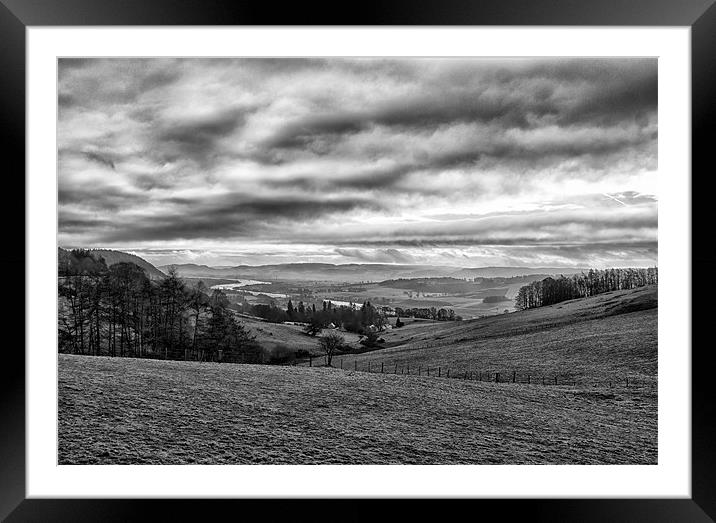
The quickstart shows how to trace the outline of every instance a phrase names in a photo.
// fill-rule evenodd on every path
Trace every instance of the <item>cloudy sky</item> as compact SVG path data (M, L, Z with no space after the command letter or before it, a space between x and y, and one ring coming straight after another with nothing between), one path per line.
M191 262L218 265L312 262L344 263L373 262L479 266L645 266L657 261L657 59L201 59L65 59L59 60L58 185L60 247L104 247L133 252L156 264Z

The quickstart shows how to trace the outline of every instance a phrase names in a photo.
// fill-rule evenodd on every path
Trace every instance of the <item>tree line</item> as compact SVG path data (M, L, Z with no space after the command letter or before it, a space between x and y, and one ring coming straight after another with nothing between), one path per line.
M263 362L263 351L246 329L238 322L230 309L227 297L219 289L209 293L203 283L190 289L172 268L162 281L151 281L142 268L132 263L122 262L107 266L102 257L87 250L77 249L60 258L58 266L58 288L59 296L58 339L60 351L81 354L159 358L179 360Z
M553 304L572 299L586 297L612 291L630 289L658 283L658 270L656 266L651 268L616 268L601 270L590 269L587 273L576 274L569 277L562 275L558 278L548 277L540 281L536 281L520 288L515 299L515 307L519 310L539 307Z
M381 310L367 301L360 306L356 305L350 306L341 305L337 306L329 300L324 300L318 308L315 303L308 305L301 301L295 306L290 298L285 309L279 307L274 304L251 304L244 302L236 305L237 310L277 323L286 322L305 323L315 328L309 333L313 335L332 324L337 327L342 326L346 331L361 334L366 333L371 327L380 331L384 329L387 324L387 317Z
M364 334L373 328L381 332L388 323L387 315L381 307L376 307L369 301L365 301L362 305L354 304L350 306L343 305L337 306L329 300L324 300L318 308L313 304L308 305L301 301L296 305L289 299L286 310L273 304L250 304L245 301L236 305L237 309L241 312L259 317L275 323L290 322L306 323L324 328L331 324L342 327L349 332ZM394 311L396 316L421 318L442 321L454 321L463 319L456 315L453 309L431 307L427 308L407 308L395 307Z
M431 319L439 321L461 321L462 317L455 314L454 310L449 308L443 308L437 309L436 307L410 308L395 307L396 316L410 317L422 319Z

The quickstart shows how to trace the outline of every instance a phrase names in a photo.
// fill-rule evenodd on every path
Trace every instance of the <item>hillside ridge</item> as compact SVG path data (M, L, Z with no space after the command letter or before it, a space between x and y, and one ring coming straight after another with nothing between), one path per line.
M646 383L656 383L658 347L658 286L648 286L642 288L612 292L528 310L457 322L412 324L384 333L385 348L361 354L345 354L342 364L350 368L385 362L398 367L445 369L511 373L515 371L524 378L528 375L552 379L556 376L590 386L615 380L623 380L627 375Z
M97 255L102 257L105 261L106 265L109 267L118 263L125 262L133 263L143 269L147 275L152 280L159 280L166 277L166 273L162 271L144 259L136 255L122 251L107 249L88 249L93 256ZM64 253L68 253L69 249L58 247L58 252L61 257Z

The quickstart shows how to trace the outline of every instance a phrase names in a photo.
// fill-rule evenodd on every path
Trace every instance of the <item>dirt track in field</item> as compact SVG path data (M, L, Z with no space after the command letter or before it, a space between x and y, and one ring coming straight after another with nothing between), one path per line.
M572 389L565 387L485 383L430 377L371 374L327 368L284 367L181 362L59 355L59 464L477 464L657 464L657 395L649 390Z

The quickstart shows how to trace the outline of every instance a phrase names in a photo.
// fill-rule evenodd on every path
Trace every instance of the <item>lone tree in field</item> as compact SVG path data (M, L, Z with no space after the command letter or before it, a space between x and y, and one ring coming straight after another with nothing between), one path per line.
M331 367L332 358L336 351L340 349L343 345L345 341L344 337L339 334L335 332L332 332L320 338L319 342L321 348L325 354L327 358L327 365Z

